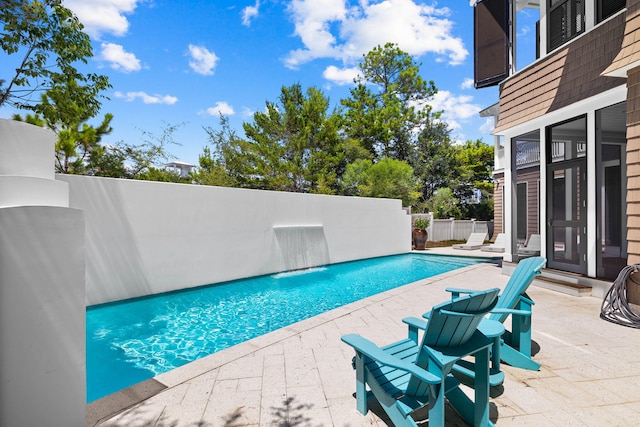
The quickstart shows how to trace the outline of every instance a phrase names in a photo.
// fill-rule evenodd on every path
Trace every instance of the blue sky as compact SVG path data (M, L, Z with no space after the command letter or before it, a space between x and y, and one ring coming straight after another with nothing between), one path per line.
M375 46L394 41L420 63L423 78L434 81L439 91L430 104L437 110L442 110L457 140L480 139L491 144L492 119L480 118L477 112L498 101L497 87L477 90L473 89L473 11L468 0L430 1L408 0L292 0L249 0L245 1L207 0L66 0L64 4L76 13L92 40L95 55L83 71L107 74L113 87L105 94L111 99L103 101L103 113L114 113L113 133L102 140L107 143L122 141L136 144L144 141L143 131L158 136L167 125L181 125L173 138L182 145L168 148L180 160L197 164L198 156L209 142L202 126L218 127L220 111L229 117L231 125L242 134L241 123L252 120L253 112L264 110L266 101L277 101L281 87L299 83L305 88L312 86L322 89L334 105L348 96L362 56ZM10 117L14 110L0 108L0 117ZM526 22L520 35L526 35L528 28Z

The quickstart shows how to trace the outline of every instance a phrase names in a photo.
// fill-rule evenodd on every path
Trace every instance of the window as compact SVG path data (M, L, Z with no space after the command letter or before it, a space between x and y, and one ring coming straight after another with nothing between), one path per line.
M584 31L585 27L584 13L585 7L585 0L549 0L549 51L550 51L564 44ZM601 0L601 2L607 3L612 0Z
M602 21L613 15L626 7L626 0L597 0L597 23Z
M518 240L522 241L526 240L528 233L528 188L527 183L517 183L517 217L516 221L517 235Z

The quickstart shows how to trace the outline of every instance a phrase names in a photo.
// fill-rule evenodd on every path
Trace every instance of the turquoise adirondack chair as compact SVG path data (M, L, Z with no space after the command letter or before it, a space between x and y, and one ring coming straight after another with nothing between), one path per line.
M540 370L540 364L532 359L531 352L531 322L533 301L527 296L526 291L547 261L542 257L532 257L520 261L498 299L497 305L491 312L489 316L480 323L479 328L486 336L494 339L490 382L491 386L500 385L504 378L504 374L500 369L500 360L512 366L530 370ZM462 361L456 367L457 371L472 377L473 373L469 363ZM451 292L454 299L463 294L469 294L476 291L448 287L447 291ZM503 332L501 326L511 314L512 331ZM428 318L429 312L423 316ZM413 325L417 324L414 320Z
M418 426L411 414L428 404L429 427L444 426L445 396L456 411L472 426L492 426L489 417L489 349L493 342L476 329L483 317L496 306L499 289L495 288L458 297L434 307L419 344L417 331L411 328L408 338L381 348L370 341L356 334L344 335L341 340L355 349L356 389L357 409L364 415L368 410L367 400L369 396L366 389L368 384L371 395L376 398L395 426ZM473 402L460 388L459 383L450 373L456 362L469 355L475 356L475 398Z

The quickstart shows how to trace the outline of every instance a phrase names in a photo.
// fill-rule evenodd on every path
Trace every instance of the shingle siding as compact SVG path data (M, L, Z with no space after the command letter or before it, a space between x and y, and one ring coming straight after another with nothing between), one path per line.
M628 265L640 263L640 68L634 68L628 72L627 79L627 219L628 229L627 233L628 247Z
M601 73L609 66L621 49L625 28L625 14L620 14L551 54L535 64L502 83L500 90L499 117L495 132L499 132L621 85L626 81L622 78L601 76Z
M624 37L621 48L613 62L603 73L610 73L622 69L640 61L640 43L635 42L640 39L640 2L636 0L627 0L626 25L624 33Z

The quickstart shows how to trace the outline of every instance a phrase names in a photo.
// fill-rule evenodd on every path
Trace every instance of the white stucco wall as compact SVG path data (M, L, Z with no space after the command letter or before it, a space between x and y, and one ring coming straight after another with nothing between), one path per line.
M316 226L313 234L317 236L317 226L321 225L327 262L334 263L410 251L410 217L402 208L400 200L360 198L278 192L65 175L58 175L57 179L70 185L70 206L84 211L86 218L87 280L87 306L117 300L282 271L287 269L285 250L274 229L285 226Z

